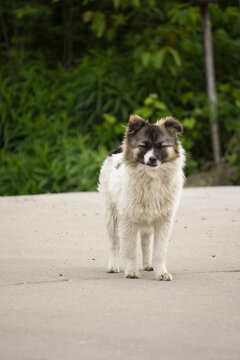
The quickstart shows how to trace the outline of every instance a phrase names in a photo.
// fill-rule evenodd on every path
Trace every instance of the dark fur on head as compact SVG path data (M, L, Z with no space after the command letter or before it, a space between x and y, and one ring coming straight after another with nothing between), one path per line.
M148 123L149 123L148 120L146 120L137 115L131 115L129 120L128 127L128 135L133 135L135 134L143 127Z
M131 115L129 121L126 131L123 143L124 157L127 163L132 166L136 166L139 164L145 164L144 156L150 151L153 151L154 155L161 164L166 162L173 161L179 156L180 144L177 135L183 131L182 123L172 117L168 117L160 120L153 125L149 123L149 121L144 119L137 115Z
M182 133L183 129L183 127L181 123L179 121L172 117L168 117L162 120L164 124L165 128L174 133Z

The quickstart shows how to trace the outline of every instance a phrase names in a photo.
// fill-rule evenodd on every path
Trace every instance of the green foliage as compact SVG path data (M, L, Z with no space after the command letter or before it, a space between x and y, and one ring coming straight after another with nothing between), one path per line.
M33 17L38 17L41 15L49 15L51 12L49 8L49 7L39 4L26 4L22 7L15 10L15 13L18 19L20 19L26 16Z
M171 114L166 105L166 104L159 100L157 94L150 94L144 101L144 106L136 109L133 112L145 118L151 118L152 120L156 120L166 116L171 115Z
M5 2L2 11L1 25L4 29L0 38L0 194L6 195L95 190L100 166L107 153L120 142L130 114L134 112L152 121L170 115L182 120L184 133L181 139L187 152L187 175L206 168L206 164L213 164L212 156L208 101L206 96L200 11L198 7L191 7L187 2L144 0L103 1L89 0L74 2L63 0L54 0L47 4L37 0L30 4L22 0L18 0L16 9L10 2ZM218 98L218 117L220 124L223 161L229 163L234 170L233 183L240 183L239 169L240 151L239 147L240 129L240 67L239 13L237 6L231 0L228 4L220 0L210 6L212 23Z

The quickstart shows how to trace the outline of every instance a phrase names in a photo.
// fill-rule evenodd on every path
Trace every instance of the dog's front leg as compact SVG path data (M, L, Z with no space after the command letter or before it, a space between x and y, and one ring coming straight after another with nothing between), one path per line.
M121 219L119 226L120 236L121 240L122 252L125 264L125 277L128 278L139 278L140 276L138 269L137 258L137 225L130 221L125 217Z
M172 223L173 222L169 221L165 223L157 223L154 227L154 251L153 256L154 268L156 280L164 280L168 281L172 280L172 275L167 271L166 264L166 260L169 238L172 226Z
M143 267L145 271L151 271L153 270L152 259L152 234L150 233L142 232L141 235L142 254L143 260Z

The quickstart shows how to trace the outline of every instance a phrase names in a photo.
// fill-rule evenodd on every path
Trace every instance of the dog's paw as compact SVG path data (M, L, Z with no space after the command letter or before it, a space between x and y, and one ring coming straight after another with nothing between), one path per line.
M161 281L171 281L172 279L172 275L170 273L166 272L165 273L157 274L156 276L156 280Z
M108 266L106 270L107 273L119 273L120 272L120 268L118 266L112 265L110 266Z
M153 271L153 266L149 265L144 265L144 271Z
M139 272L134 270L129 270L131 271L126 271L125 274L125 278L132 278L130 279L137 278L135 279L140 278L140 274Z

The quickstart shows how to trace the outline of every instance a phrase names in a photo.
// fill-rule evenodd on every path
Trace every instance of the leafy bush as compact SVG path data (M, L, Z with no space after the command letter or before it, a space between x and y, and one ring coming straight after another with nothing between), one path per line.
M201 22L199 9L183 2L168 1L159 3L154 0L94 1L75 2L55 1L45 6L39 0L27 5L23 0L19 0L17 10L13 9L10 3L4 4L1 21L5 26L0 43L0 194L6 195L88 190L96 189L99 168L109 150L120 142L130 114L135 112L153 121L170 114L180 119L185 127L182 141L187 153L187 175L213 166L208 103L205 86ZM210 6L211 13L218 96L218 117L221 133L222 161L230 164L234 170L233 183L240 183L239 167L240 107L240 47L237 5L231 0L228 4L221 0Z

